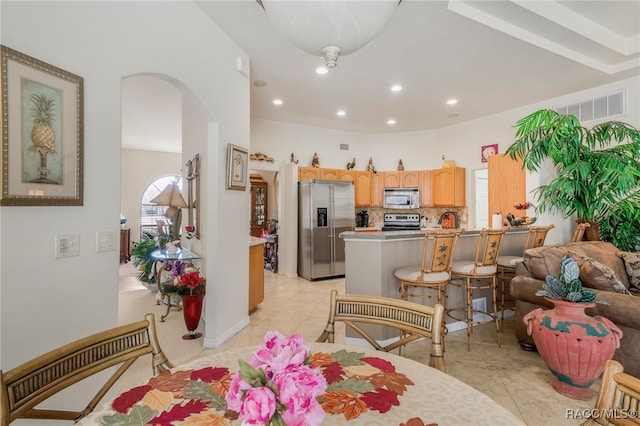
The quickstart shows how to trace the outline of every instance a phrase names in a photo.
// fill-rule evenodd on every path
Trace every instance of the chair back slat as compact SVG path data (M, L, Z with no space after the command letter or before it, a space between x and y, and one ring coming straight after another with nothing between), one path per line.
M135 360L144 355L152 354L152 366L154 374L173 367L158 345L153 314L146 314L145 320L98 333L60 347L12 369L3 374L0 370L0 426L5 426L18 418L68 420L75 420L91 412L114 383ZM108 379L83 411L70 411L34 408L53 395L90 376L118 364L123 364Z
M489 229L485 228L481 230L477 241L475 257L475 264L479 267L494 266L496 265L502 239L507 228L499 229Z
M640 379L625 373L622 364L614 360L608 360L605 364L604 370L602 375L601 384L595 407L590 418L581 424L584 426L591 425L608 425L610 424L624 426L633 425L640 425L640 418L637 413L640 405Z
M431 230L426 232L423 244L423 256L422 269L423 273L429 273L450 271L453 260L453 255L460 234L464 232L461 228L454 230ZM428 248L431 244L431 249Z
M555 227L553 224L546 226L530 226L525 245L525 250L527 249L540 247L544 245L548 232Z
M388 352L420 338L427 338L431 340L430 365L445 372L443 352L442 348L444 335L444 307L439 304L432 307L402 300L378 296L356 295L338 295L335 289L331 293L330 312L329 319L324 331L316 341L323 342L327 341L333 343L335 339L334 330L335 321L344 323L370 343L375 349ZM369 324L394 328L400 331L400 339L382 347L360 324Z

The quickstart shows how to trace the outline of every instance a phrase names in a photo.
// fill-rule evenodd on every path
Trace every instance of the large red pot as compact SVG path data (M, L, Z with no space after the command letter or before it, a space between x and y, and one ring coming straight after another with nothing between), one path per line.
M551 310L536 309L525 315L523 320L527 327L527 333L532 336L538 351L555 377L552 386L557 392L576 399L587 400L593 396L593 392L588 388L601 375L606 361L612 358L623 335L622 331L608 319L600 316L591 317L584 313L585 308L595 307L595 303L578 303L544 298L555 305Z

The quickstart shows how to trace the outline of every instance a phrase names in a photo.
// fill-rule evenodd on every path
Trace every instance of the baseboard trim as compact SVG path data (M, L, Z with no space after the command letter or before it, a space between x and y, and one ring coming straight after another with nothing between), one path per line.
M250 324L250 317L246 316L244 319L231 328L221 335L217 337L213 338L205 336L203 343L204 348L215 348L220 346L233 337L243 329ZM206 329L205 332L206 335Z

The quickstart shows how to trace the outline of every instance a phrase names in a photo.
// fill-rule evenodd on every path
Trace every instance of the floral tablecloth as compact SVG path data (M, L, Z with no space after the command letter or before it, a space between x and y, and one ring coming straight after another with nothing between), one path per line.
M323 423L329 425L399 425L414 426L437 425L522 425L523 423L488 397L454 378L426 365L392 354L345 345L313 343L311 363L321 370L328 383L327 391L319 398L326 415ZM239 359L248 359L256 348L247 347L208 355L152 378L146 384L130 389L97 409L79 422L79 426L149 425L166 426L192 425L196 426L241 425L237 413L226 410L225 396L228 389L230 373L237 371Z

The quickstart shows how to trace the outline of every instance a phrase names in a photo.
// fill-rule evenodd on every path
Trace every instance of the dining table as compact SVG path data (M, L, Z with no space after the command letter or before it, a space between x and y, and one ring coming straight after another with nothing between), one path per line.
M412 426L499 425L525 425L522 421L483 393L435 368L398 355L357 346L331 343L310 343L311 350L310 363L320 369L327 381L327 389L318 399L325 413L322 425ZM213 353L203 352L202 356L151 378L148 382L124 391L112 400L104 403L78 422L78 426L137 425L182 426L243 425L237 413L226 409L225 395L229 388L230 374L239 370L239 360L248 360L253 354L257 347L242 347Z

